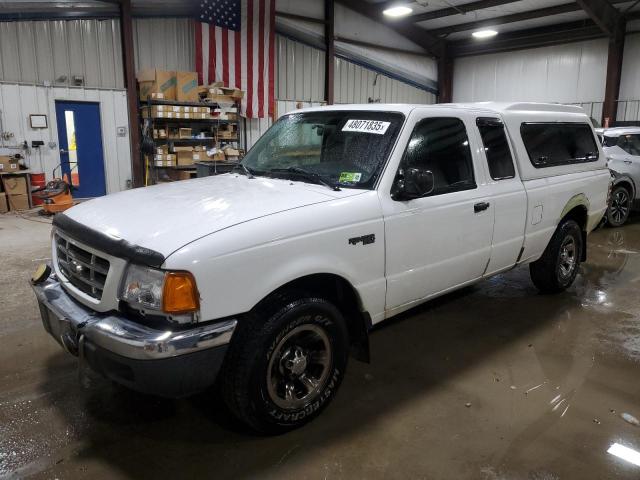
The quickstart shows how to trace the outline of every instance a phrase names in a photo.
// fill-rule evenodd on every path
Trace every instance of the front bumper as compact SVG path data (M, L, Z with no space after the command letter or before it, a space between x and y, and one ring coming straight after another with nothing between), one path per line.
M53 274L48 280L32 287L38 300L44 328L69 352L79 357L97 372L134 390L146 393L169 397L181 397L197 392L213 384L221 365L237 321L232 319L197 327L187 330L165 331L153 329L132 321L116 313L101 314L84 306L67 294Z

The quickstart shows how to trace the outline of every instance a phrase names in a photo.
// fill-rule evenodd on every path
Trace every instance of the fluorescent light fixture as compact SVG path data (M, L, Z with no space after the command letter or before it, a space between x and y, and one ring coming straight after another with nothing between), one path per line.
M412 13L413 9L409 7L405 6L395 6L384 10L383 14L390 17L400 17L408 15Z
M485 29L483 30L479 30L472 33L472 36L476 38L481 39L490 38L496 36L498 32L494 30L490 29Z
M637 466L640 466L640 453L636 450L630 448L617 443L613 443L606 452L613 455Z

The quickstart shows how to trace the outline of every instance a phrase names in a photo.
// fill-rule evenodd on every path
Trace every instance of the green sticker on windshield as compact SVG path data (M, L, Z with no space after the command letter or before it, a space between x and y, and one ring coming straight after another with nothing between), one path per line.
M340 176L339 177L339 183L356 183L360 181L361 180L362 174L361 173L351 172L341 172Z

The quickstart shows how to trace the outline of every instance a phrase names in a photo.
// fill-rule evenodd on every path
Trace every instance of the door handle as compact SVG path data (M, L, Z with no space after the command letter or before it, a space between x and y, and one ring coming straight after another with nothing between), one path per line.
M476 203L474 206L474 212L477 213L481 212L488 209L490 205L490 203L488 202L479 202L481 203Z

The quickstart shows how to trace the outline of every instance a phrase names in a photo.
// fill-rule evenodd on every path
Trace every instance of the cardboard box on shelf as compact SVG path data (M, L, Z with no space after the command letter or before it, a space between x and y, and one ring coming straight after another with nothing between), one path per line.
M190 128L179 128L178 135L179 138L182 139L188 139L192 137L192 129Z
M166 138L167 136L166 130L164 129L158 129L158 138Z
M199 97L198 88L198 76L197 72L188 72L178 71L176 74L177 79L176 98L179 101L198 101Z
M0 172L4 173L5 172L15 172L19 171L19 167L18 160L12 157L0 155Z
M3 193L0 193L0 213L5 213L9 211L8 208L7 196Z
M137 77L139 84L140 98L145 101L150 95L153 99L153 94L162 94L165 100L176 100L176 86L177 80L175 71L167 71L156 69L147 69L138 72Z
M220 87L220 91L221 90L223 95L226 95L231 97L234 99L239 100L243 98L244 96L244 91L240 90L241 89L232 88Z
M8 203L10 210L14 211L18 211L27 210L30 208L29 203L29 197L26 193L24 194L12 194L7 196Z
M9 195L25 195L28 193L27 186L26 178L23 176L3 176L2 180L4 192Z
M169 178L175 181L186 180L192 178L192 173L191 171L179 170L169 170L168 173Z
M223 149L227 161L238 161L240 157L240 151L236 149L231 147L227 147Z
M153 160L153 164L157 167L171 167L175 166L176 158L175 154L155 154Z
M210 94L206 97L206 101L213 103L225 105L231 105L236 103L236 99L230 95L218 94Z
M156 154L160 154L160 155L169 153L168 149L168 145L158 145L156 148Z
M193 151L193 147L189 146L174 146L173 148L173 152L177 153L180 152L191 152Z
M181 152L177 152L176 157L177 155L177 165L180 166L186 166L193 165L193 152L182 151Z
M198 151L194 151L193 153L192 151L192 160L193 162L205 160L206 158L206 154L203 152Z
M165 100L165 98L164 93L158 92L151 92L151 98L157 100Z

